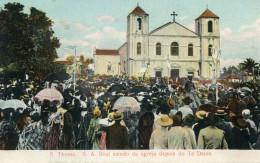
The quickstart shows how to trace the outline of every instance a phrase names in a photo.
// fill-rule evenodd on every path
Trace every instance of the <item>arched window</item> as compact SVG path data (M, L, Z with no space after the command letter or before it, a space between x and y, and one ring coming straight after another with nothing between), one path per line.
M193 44L189 44L188 47L188 56L193 56Z
M209 45L208 48L208 56L212 56L212 45Z
M157 43L156 46L156 55L161 55L161 43Z
M138 18L137 21L137 27L140 31L142 26L142 22L141 18Z
M208 32L213 32L213 28L212 21L208 21Z
M141 43L139 41L137 44L137 55L141 55Z
M172 42L171 47L171 55L174 56L178 56L179 54L179 46L177 42Z

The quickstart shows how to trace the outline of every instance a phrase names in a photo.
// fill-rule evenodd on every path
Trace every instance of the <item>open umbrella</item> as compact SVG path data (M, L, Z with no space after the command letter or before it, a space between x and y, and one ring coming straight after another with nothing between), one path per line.
M0 107L1 109L12 108L14 109L21 108L25 109L27 106L25 103L19 100L15 99L10 99L12 100L3 101L0 103Z
M44 100L48 100L52 102L55 101L59 101L57 102L62 103L63 99L63 98L62 94L58 91L54 89L47 88L42 90L35 96L35 99L39 101L39 102L43 102Z
M251 89L247 87L243 87L242 86L241 91L247 91L251 92Z
M122 85L114 85L110 87L107 91L108 92L119 92L123 90L127 90L127 88Z
M113 109L114 110L116 109L120 111L121 112L131 112L131 114L136 112L140 111L140 106L138 102L137 102L135 98L131 97L120 97L115 103Z
M70 76L67 72L66 74L66 70L64 69L63 69L59 71L54 73L49 74L45 77L43 81L45 82L46 81L52 81L50 82L57 80L61 82L65 81L63 80L67 80L71 77Z
M148 90L148 88L142 85L137 85L133 87L130 92L137 92L135 93L143 92L147 92Z

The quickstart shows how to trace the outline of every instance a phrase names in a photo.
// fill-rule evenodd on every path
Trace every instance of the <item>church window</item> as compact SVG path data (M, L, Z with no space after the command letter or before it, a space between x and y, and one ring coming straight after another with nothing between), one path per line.
M208 32L213 32L213 28L212 21L208 21Z
M208 56L212 56L212 45L209 45L208 48Z
M156 46L156 55L161 55L161 43L157 43Z
M141 43L139 41L137 44L137 55L141 55Z
M138 18L137 21L137 27L140 31L142 26L142 22L141 18Z
M177 42L173 42L171 45L171 55L174 56L178 56L179 54L179 46Z
M188 47L188 56L193 56L193 44L189 44Z
M111 71L111 63L109 61L108 64L107 70L108 72Z

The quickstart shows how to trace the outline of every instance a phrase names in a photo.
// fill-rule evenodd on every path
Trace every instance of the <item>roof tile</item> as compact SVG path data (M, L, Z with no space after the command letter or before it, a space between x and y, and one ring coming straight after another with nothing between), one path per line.
M119 55L118 50L103 49L96 49L95 54L96 55Z
M196 20L203 17L204 18L220 18L218 16L213 13L213 12L208 9L206 9Z
M148 15L147 14L141 7L137 6L130 14L144 15Z

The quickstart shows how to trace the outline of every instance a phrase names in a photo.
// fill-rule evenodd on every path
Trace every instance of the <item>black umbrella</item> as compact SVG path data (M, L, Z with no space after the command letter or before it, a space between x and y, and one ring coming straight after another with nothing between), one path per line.
M143 86L141 86L137 85L139 86L134 86L131 90L131 92L137 92L135 93L143 92L147 92L148 90L149 89Z
M125 86L121 85L114 85L110 87L107 91L108 92L116 92L114 91L119 92L124 90L125 92L127 89Z
M52 82L56 80L62 82L65 80L67 80L71 77L70 76L67 72L66 74L66 70L64 69L60 70L58 72L52 73L46 76L43 81L46 82L44 81L48 81Z

